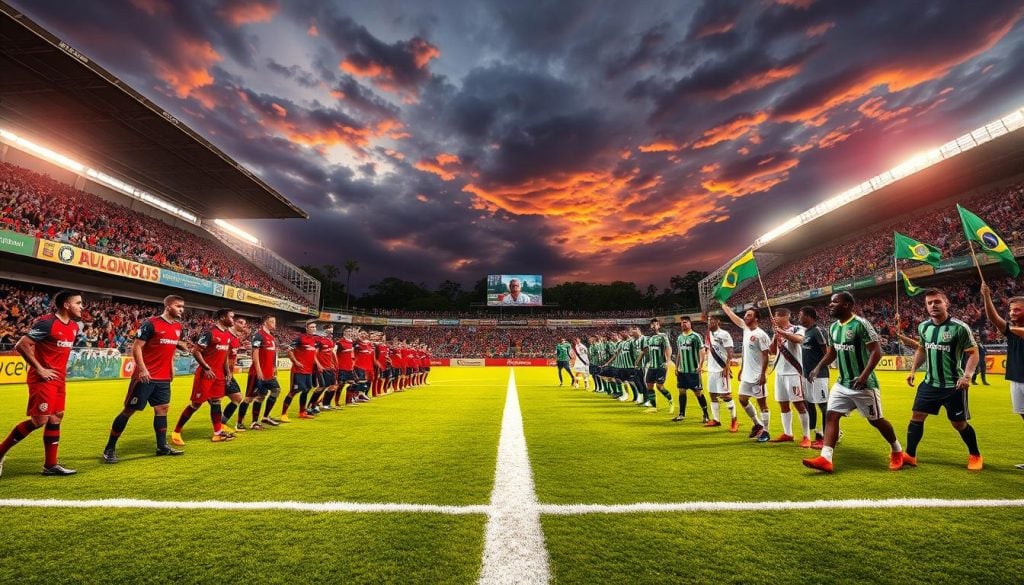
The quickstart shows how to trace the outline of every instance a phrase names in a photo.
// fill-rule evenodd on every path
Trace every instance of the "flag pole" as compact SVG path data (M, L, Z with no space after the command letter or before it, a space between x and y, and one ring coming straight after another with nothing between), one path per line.
M898 259L894 252L894 262L895 302L895 311L896 315L899 315L899 298L900 272L898 268ZM897 368L901 367L902 358L901 325L901 321L899 318L896 325L897 355Z
M972 258L975 266L978 272L981 284L985 285L985 280L981 271L979 262L978 262L975 251L973 245L973 241L969 238L967 238L970 248Z
M771 307L765 287L761 278L760 272L755 261L755 267L757 271L758 280L764 296L766 306L768 310L769 314L769 318L772 318L772 311Z

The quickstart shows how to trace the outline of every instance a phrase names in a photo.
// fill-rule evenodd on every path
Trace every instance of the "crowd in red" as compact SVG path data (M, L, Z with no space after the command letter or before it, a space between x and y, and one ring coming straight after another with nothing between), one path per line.
M924 213L873 229L844 242L833 244L775 268L764 275L764 284L770 297L826 286L844 280L893 269L893 230L934 246L942 250L944 258L967 255L969 251L953 201ZM982 218L1009 243L1024 243L1024 215L1020 211L1024 206L1024 181L1013 185L979 193L958 202ZM749 286L730 301L735 304L752 302L762 295L759 286Z
M201 237L144 214L110 202L47 176L7 163L0 163L0 228L98 251L107 254L161 267L307 304L308 300L280 285L272 278L237 253L215 240Z

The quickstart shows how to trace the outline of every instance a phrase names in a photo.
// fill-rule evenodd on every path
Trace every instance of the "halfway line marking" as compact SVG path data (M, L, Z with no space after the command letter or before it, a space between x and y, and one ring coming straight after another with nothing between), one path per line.
M494 485L486 529L482 568L479 581L480 585L505 584L547 584L550 579L550 570L540 519L539 509L529 460L515 380L514 371L510 368L508 386L499 443Z
M639 503L615 505L587 504L549 505L539 505L541 514L552 515L611 514L677 512L687 513L698 512L728 512L827 509L873 509L914 507L919 508L973 508L1024 507L1024 499L977 499L971 500L914 498L882 499L881 500L861 499L797 501L734 502Z
M212 500L204 501L165 501L138 499L106 499L84 500L44 499L0 499L0 507L86 508L184 509L189 510L277 510L311 512L388 513L430 513L454 515L475 514L488 514L491 507L487 505L444 505L389 503L327 502L270 501L236 502Z

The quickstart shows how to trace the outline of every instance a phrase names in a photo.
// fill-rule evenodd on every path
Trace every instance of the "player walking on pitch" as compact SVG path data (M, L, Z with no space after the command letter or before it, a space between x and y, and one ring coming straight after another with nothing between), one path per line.
M818 317L816 309L811 306L805 306L800 309L799 320L805 331L804 338L801 345L803 374L805 383L804 399L807 404L807 410L810 428L816 433L810 448L820 450L823 446L824 435L817 432L819 410L823 430L827 411L829 372L827 367L818 371L817 377L812 377L811 373L824 356L829 345L825 334L818 324Z
M645 381L647 388L647 393L651 396L652 404L656 406L655 390L662 394L669 403L669 414L673 414L675 406L670 393L664 386L667 375L667 367L671 360L671 344L667 335L660 331L660 320L656 318L650 319L651 335L644 337L644 345L642 349L645 368Z
M214 325L201 334L192 350L192 354L199 366L194 374L192 393L190 401L183 410L171 435L171 443L180 446L186 445L180 433L194 413L200 409L203 402L208 402L213 429L212 442L224 442L235 438L234 434L223 430L221 402L226 390L226 381L231 374L229 357L232 351L232 341L235 337L228 331L234 321L233 312L229 309L221 309L216 312Z
M707 402L704 396L700 375L706 359L706 353L701 336L692 330L690 317L684 316L681 319L681 332L677 339L676 382L679 396L678 400L679 408L678 414L672 421L679 422L685 419L686 408L688 399L687 390L691 391L695 394L702 412L702 422L706 425L710 422Z
M775 310L774 324L775 332L770 352L774 349L778 354L780 361L775 373L775 394L780 406L780 414L783 430L783 434L775 438L772 442L794 442L792 413L791 408L796 408L802 431L800 447L811 448L809 419L804 400L804 393L802 355L802 348L805 332L804 327L790 323L790 310L783 308Z
M907 382L913 388L917 369L926 364L926 374L916 393L911 420L908 427L907 446L903 461L906 466L917 467L916 451L924 432L924 422L929 414L938 414L940 408L945 407L947 416L968 448L969 454L967 469L977 471L983 468L983 459L980 453L974 428L969 424L968 393L972 376L977 366L979 355L971 330L967 324L948 315L949 302L944 292L931 288L924 293L926 309L931 318L919 324L918 328L920 343L917 347ZM965 371L960 368L961 360L964 355L968 355Z
M574 379L572 371L570 367L569 358L571 347L566 338L562 337L555 347L555 353L556 365L559 381L559 386L563 385L562 369L568 373L570 380Z
M1009 308L1009 318L1005 319L999 314L993 302L990 288L985 284L981 284L981 292L985 306L985 312L991 324L1007 338L1006 372L1005 377L1010 386L1011 400L1013 412L1019 415L1024 419L1024 296L1010 297L1007 301ZM1015 465L1017 469L1024 470L1024 463Z
M588 378L590 368L590 364L588 350L579 337L575 337L572 349L573 363L572 368L574 375L572 387L578 389L579 387L579 380L583 379L583 389L589 389Z
M41 475L52 476L63 476L76 474L76 470L63 467L58 461L58 448L60 436L60 427L65 411L67 362L79 330L78 322L82 319L82 297L80 293L61 290L54 295L54 312L41 317L34 322L28 333L17 342L15 349L25 360L28 366L27 379L29 397L27 409L28 419L18 424L0 444L0 475L2 475L5 458L10 449L38 428L45 426L43 438L44 450L44 464Z
M832 294L829 305L830 314L837 320L830 327L830 345L825 355L809 376L816 379L819 371L838 359L839 378L831 390L826 418L824 445L818 457L802 460L804 466L829 473L833 472L833 452L839 436L839 422L844 416L856 409L876 428L891 447L889 470L899 470L903 464L903 451L891 424L883 417L878 382L873 370L881 358L880 338L868 321L853 313L855 299L848 291Z
M742 319L726 304L722 302L722 310L731 321L743 331L742 362L740 375L739 398L741 406L754 423L748 437L764 443L770 440L769 427L770 417L767 405L766 374L768 362L768 350L771 342L769 336L758 325L758 310L753 308L746 310ZM754 398L760 408L760 419L757 411L749 403L750 398Z
M731 418L729 432L738 432L738 419L736 415L736 408L731 389L731 362L733 355L734 342L730 334L720 327L720 317L711 315L707 320L709 328L707 354L712 359L706 360L708 376L708 388L712 420L708 421L704 426L713 427L721 426L720 415L721 402L725 402Z

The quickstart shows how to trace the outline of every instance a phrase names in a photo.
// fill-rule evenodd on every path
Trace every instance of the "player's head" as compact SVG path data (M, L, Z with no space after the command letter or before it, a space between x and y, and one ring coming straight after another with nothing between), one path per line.
M516 296L520 293L521 289L521 282L517 279L511 279L508 283L510 293Z
M949 302L948 298L944 292L938 289L931 288L924 291L924 297L927 313L934 319L944 320L948 316Z
M758 326L758 322L760 317L760 311L755 308L749 308L744 312L743 316L743 320L745 324L748 328L754 328Z
M560 339L560 343L567 343L567 338L563 336Z
M1024 325L1024 296L1016 296L1008 299L1009 311L1010 320L1015 324L1020 325Z
M334 329L334 325L328 324L322 328L321 335L328 338L333 337Z
M683 333L687 333L692 330L692 322L690 317L684 315L680 319L680 326Z
M817 310L813 306L807 305L800 308L799 313L799 322L803 327L808 328L815 326L818 320Z
M592 344L596 342L597 341L597 337L595 335L591 334L592 335L589 335L587 339L589 344Z
M774 312L774 317L780 320L785 324L789 324L791 316L791 311L786 308L777 308Z
M650 319L649 323L650 329L656 333L660 330L661 324L659 319L656 317Z
M233 327L235 331L239 332L243 332L247 331L247 326L248 322L246 318L241 316L235 316L233 320Z
M310 335L315 335L316 331L317 325L316 321L306 321L305 328L305 332Z
M83 303L82 294L78 292L66 290L60 290L54 296L54 309L56 313L63 313L70 319L77 321L82 320L83 310Z
M708 316L708 325L710 330L715 331L719 329L721 324L721 320L719 316L715 315Z
M830 315L834 318L843 320L847 319L851 315L855 301L854 296L848 291L842 291L832 295L829 304L829 309Z
M269 331L274 331L276 328L276 317L272 315L268 314L262 317L261 322L261 326Z
M223 308L216 311L215 316L215 320L217 324L225 328L229 328L234 324L235 320L233 311L230 309Z
M173 319L180 319L184 313L185 301L183 297L176 295L167 295L164 300L165 313Z

